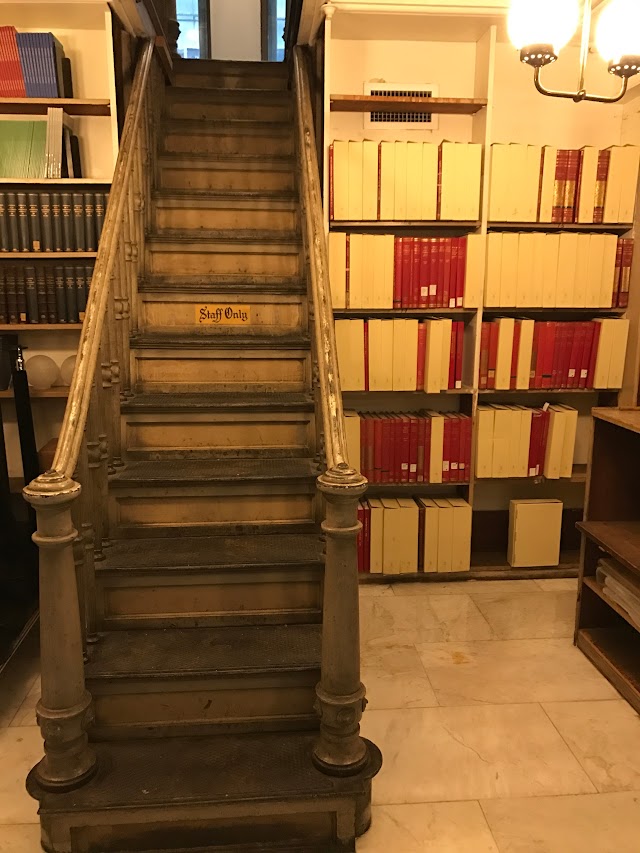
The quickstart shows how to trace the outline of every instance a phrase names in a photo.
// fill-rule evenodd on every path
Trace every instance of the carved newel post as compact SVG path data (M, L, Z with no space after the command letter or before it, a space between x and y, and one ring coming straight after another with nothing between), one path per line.
M24 496L37 513L37 530L33 538L39 549L42 698L37 707L37 718L44 740L45 756L34 770L37 781L45 789L61 790L73 788L88 780L97 768L95 754L89 746L86 731L91 711L91 695L85 690L82 635L77 583L73 551L73 543L77 535L72 523L71 506L81 493L81 486L64 475L49 470L24 488Z
M320 735L313 752L314 762L318 768L331 775L349 775L357 773L367 764L368 756L366 744L360 736L360 720L366 703L364 687L360 680L359 613L357 555L357 537L361 527L357 517L358 499L366 492L367 480L344 463L326 471L317 478L318 488L325 498L326 510L322 528L326 538L321 680L316 689L316 708L320 716Z

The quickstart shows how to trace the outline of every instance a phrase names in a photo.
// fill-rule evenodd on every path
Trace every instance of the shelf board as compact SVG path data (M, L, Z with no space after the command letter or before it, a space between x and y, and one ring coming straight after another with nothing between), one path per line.
M77 331L82 329L82 323L52 324L47 323L37 324L22 323L18 324L0 324L0 332L5 332L9 331L16 332L22 332L26 331L30 332L61 331Z
M53 260L76 259L95 259L97 256L97 252L20 252L13 251L9 252L0 252L0 260L8 260L12 261L25 260Z
M565 483L586 483L587 477L587 464L583 465L574 465L571 477L564 477L551 479L542 475L531 477L476 478L475 483L496 482L529 482L538 483L547 482L556 483L560 482Z
M464 395L469 395L474 393L474 389L469 387L464 387L460 389L449 389L443 390L438 393L429 393L422 391L368 391L364 391L342 390L343 395L352 395L365 396L383 394L401 394L406 398L410 399L411 394L416 402L428 397L443 395L449 395L453 396Z
M468 572L443 573L421 572L397 574L378 574L360 573L359 578L361 583L369 584L382 583L408 583L412 582L431 583L438 583L454 581L463 582L469 580L515 580L550 579L572 579L578 577L578 568L577 563L569 564L562 564L557 567L513 568L506 564L495 563L495 565L479 566L472 566Z
M592 662L596 667L630 703L636 711L640 711L640 659L638 641L638 633L626 623L620 628L580 628L576 635L576 645Z
M468 480L463 482L428 483L424 482L398 483L391 483L369 482L367 489L367 494L374 496L400 496L425 495L435 490L440 492L444 489L454 489L458 487L468 488L470 484Z
M598 545L629 569L640 574L640 521L586 521L577 523L577 528Z
M610 407L612 408L596 408L592 410L593 417L607 422L633 432L640 433L640 408L628 408L630 409Z
M14 185L18 186L25 185L60 186L72 186L76 185L91 186L111 186L111 181L91 178L26 178L4 177L0 176L0 188L4 185Z
M604 590L594 577L585 577L583 581L584 585L588 587L592 591L608 606L613 610L631 626L636 632L638 629L631 619L630 615L619 605L607 596Z
M78 116L111 116L111 105L109 99L48 98L12 98L0 97L0 115L46 115L48 107L55 107L62 108L67 115Z
M534 231L543 232L550 231L554 232L561 231L596 233L611 233L620 234L625 233L633 228L633 223L567 223L533 222L488 222L488 230L511 231Z
M556 308L556 307L545 308L537 307L483 307L483 315L527 315L534 319L540 317L558 319L562 319L566 316L596 317L602 315L618 315L626 313L627 308L617 307L590 308L578 307L571 308L567 307Z
M332 112L358 112L389 111L407 113L431 113L461 115L473 115L487 106L487 100L483 99L453 98L423 98L412 96L384 96L366 95L332 94L330 98L330 108Z
M374 230L397 231L406 230L431 232L441 230L464 232L475 230L480 226L480 222L476 220L331 220L329 225L330 231L369 231Z
M527 389L479 389L478 394L483 396L492 395L518 395L522 394L543 396L548 395L581 394L618 393L615 389L567 388L563 389L553 388L536 389L531 388Z
M43 390L39 391L35 389L29 388L29 394L31 399L43 399L47 398L52 399L66 399L69 394L69 387L65 386L63 387L54 387L47 390ZM0 390L0 399L13 399L14 394L12 389L8 389L4 390Z
M474 308L409 308L387 309L350 309L334 309L334 315L338 318L403 318L447 315L448 316L473 316L478 310Z

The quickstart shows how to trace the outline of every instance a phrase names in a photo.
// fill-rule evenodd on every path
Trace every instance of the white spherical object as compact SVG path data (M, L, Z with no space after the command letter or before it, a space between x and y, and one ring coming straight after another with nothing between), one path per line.
M47 390L53 386L59 376L59 370L58 366L54 360L48 356L40 354L41 355L35 355L26 360L26 368L29 384L33 388L37 390Z
M70 386L77 356L73 355L66 358L63 362L60 368L60 378L63 385Z

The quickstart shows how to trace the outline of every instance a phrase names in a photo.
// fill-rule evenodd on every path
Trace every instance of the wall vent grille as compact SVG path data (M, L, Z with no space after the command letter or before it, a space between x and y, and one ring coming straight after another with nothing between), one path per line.
M384 110L365 113L365 127L423 130L433 130L437 128L438 116L427 111L412 113L396 112L392 110ZM427 102L430 98L438 96L438 87L434 85L400 83L394 84L383 82L365 84L365 94L379 97L408 96L422 98Z

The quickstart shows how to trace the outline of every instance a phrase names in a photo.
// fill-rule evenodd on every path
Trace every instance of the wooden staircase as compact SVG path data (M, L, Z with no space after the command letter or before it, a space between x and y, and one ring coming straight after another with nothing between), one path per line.
M149 124L148 148L154 176L140 214L145 227L135 275L106 308L100 363L113 365L104 395L87 402L88 463L74 465L94 511L77 514L75 569L79 578L79 636L55 623L61 614L43 612L43 700L38 710L47 756L29 775L28 790L39 799L44 849L58 853L129 853L139 851L330 853L355 850L355 838L369 827L371 780L380 767L379 751L357 734L364 701L358 666L355 502L366 482L343 462L324 485L326 443L317 337L317 311L308 264L310 223L303 218L300 141L303 127L285 64L177 61L173 86L158 86L165 106ZM41 573L55 574L47 556L57 549L59 574L73 537L59 512L51 529L51 480L70 495L68 467L56 457L53 470L24 491L38 512ZM199 311L225 305L249 318L240 324L198 324ZM49 674L45 643L61 643L61 660L80 672ZM98 424L96 441L91 443L92 411L114 412L114 426ZM296 72L304 83L302 57L296 58ZM83 634L85 665L77 661Z

